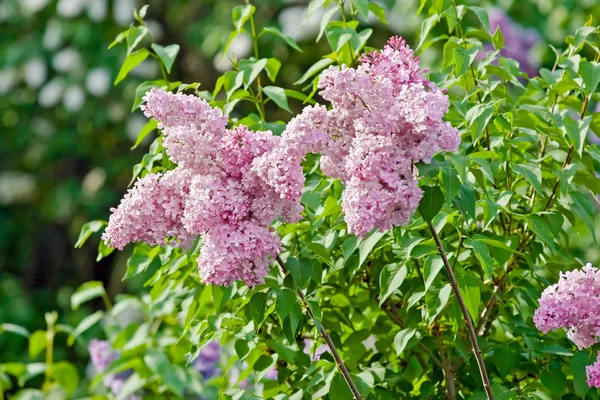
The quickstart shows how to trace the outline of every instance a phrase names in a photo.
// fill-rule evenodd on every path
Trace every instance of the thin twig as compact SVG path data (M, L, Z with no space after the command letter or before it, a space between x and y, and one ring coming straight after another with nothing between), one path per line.
M459 303L467 328L472 346L473 352L477 360L485 392L486 391L488 400L493 400L494 398L492 391L491 386L481 351L477 342L477 337L472 320L467 309L462 296L452 268L446 256L442 243L434 226L429 221L428 225L433 237L449 277L450 283Z
M336 347L322 322L318 322L311 310L301 289L298 287L297 293L312 320L315 322L315 326L320 325L320 333L329 348L330 351L336 362L337 366L342 374L352 393L355 400L363 400L363 397L353 381L348 370L338 352ZM286 273L287 269L284 262L278 254L276 254L276 259L281 268Z
M437 324L434 328L434 334L439 351L442 359L444 376L446 381L447 397L450 400L456 400L455 378L451 359L446 353L446 352L441 335L441 332Z

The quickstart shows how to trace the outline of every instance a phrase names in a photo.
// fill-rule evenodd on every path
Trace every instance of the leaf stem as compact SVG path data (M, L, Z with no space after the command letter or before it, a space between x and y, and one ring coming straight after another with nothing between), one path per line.
M252 12L250 16L251 32L253 43L254 55L257 62L259 60L258 41L258 37L256 34L255 24L253 14ZM263 97L261 80L260 75L256 77L257 87L257 98L260 105L260 110L259 110L261 117L263 121L265 120L264 101ZM250 4L249 0L246 0L246 4Z
M311 310L301 289L297 288L297 293L309 315L317 327L320 323L320 333L327 345L337 365L353 395L354 400L363 400L363 397L354 383L346 366L339 354L336 347L322 322L318 322ZM285 274L287 270L284 262L281 258L279 254L276 254L276 260Z
M467 328L472 346L473 352L477 360L484 388L485 391L489 400L493 400L494 398L492 391L491 386L481 351L477 341L477 337L472 320L467 309L463 298L460 292L459 287L452 268L448 260L441 241L435 228L430 221L428 222L428 226L431 232L449 277L450 283L459 303Z

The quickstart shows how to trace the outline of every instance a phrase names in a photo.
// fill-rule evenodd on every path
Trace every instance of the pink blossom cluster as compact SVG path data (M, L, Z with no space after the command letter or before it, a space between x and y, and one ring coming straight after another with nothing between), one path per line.
M589 347L596 342L596 336L600 336L600 272L589 263L581 269L562 273L558 282L544 290L539 301L540 305L534 315L534 322L537 328L546 333L551 330L563 328L567 329L568 336L580 349Z
M141 241L154 245L164 244L170 241L172 245L186 247L190 245L197 235L202 235L203 245L198 261L201 276L204 282L227 285L240 278L251 286L262 283L268 272L269 260L280 247L280 239L269 226L277 219L289 215L294 204L284 199L253 170L253 162L277 146L279 139L270 132L251 132L245 125L227 129L227 118L219 109L214 109L204 100L191 95L174 94L152 89L144 98L146 105L142 108L147 117L155 119L163 132L163 145L170 158L178 164L177 168L164 174L150 174L139 180L112 213L103 238L108 245L121 249L129 242Z
M537 328L546 333L550 331L563 328L567 330L567 335L580 349L589 347L596 343L600 332L600 271L588 263L582 269L561 273L558 283L548 287L544 290L539 301L539 306L534 315L534 322ZM591 366L587 367L588 384L591 386L600 387L600 360Z
M460 139L458 131L442 119L450 106L446 94L421 74L419 60L401 37L392 37L381 52L375 51L362 58L358 68L331 68L322 73L319 84L321 96L331 103L331 110L321 106L308 107L289 123L277 148L255 165L257 172L285 199L297 202L293 212L301 210L299 203L304 180L300 163L307 152L321 153L321 168L325 174L341 179L346 187L341 200L349 231L363 237L375 228L386 230L392 226L406 224L419 203L422 193L417 184L415 162L430 162L433 155L441 151L457 151Z
M456 151L459 144L459 132L442 119L449 105L446 94L421 74L419 61L401 37L393 37L383 49L363 57L358 68L332 68L324 72L320 79L321 96L332 104L330 110L324 106L309 106L288 124L282 137L274 136L270 131L252 132L242 125L227 130L227 116L200 98L153 89L146 94L142 108L146 116L155 119L163 134L163 147L178 168L163 174L150 174L137 181L112 214L103 238L108 245L122 249L127 243L141 241L154 245L168 244L187 248L199 234L203 238L203 247L197 261L203 282L227 285L240 278L252 286L262 282L268 271L270 259L280 246L280 239L270 227L274 220L299 221L302 208L300 201L305 180L301 163L307 153L322 153L321 166L324 173L342 180L346 187L341 199L349 231L363 237L375 228L382 230L407 223L423 195L417 184L415 162L429 162L438 151Z

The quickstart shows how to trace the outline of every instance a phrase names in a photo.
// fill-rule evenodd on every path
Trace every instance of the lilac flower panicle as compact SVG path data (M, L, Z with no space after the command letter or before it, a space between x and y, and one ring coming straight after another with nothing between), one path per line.
M218 375L220 371L216 365L220 358L220 347L219 342L215 340L209 343L202 348L199 355L192 363L193 367L199 372L201 373L204 379L209 379L213 377Z
M540 34L534 29L525 29L517 24L507 15L505 11L499 8L492 8L489 12L489 24L491 33L495 32L498 27L501 30L504 41L504 46L499 53L504 57L515 59L519 63L521 70L525 72L530 76L536 75L540 66L540 62L539 58L532 54L532 49L540 42ZM490 51L495 48L490 44L486 44L485 49Z
M598 358L595 362L595 363L591 365L586 367L587 384L590 387L600 388L600 358Z
M108 341L103 341L94 339L88 344L88 349L92 363L97 371L101 373L106 372L110 363L117 359L120 355L118 351L114 351ZM131 369L117 374L106 374L103 379L103 384L115 395L119 395L126 381L132 373ZM141 400L142 397L132 394L124 398L127 400Z
M534 312L534 322L537 328L546 333L552 330L563 328L567 330L568 336L580 349L588 347L597 342L596 337L600 335L600 303L597 299L600 295L600 272L589 263L581 269L561 273L558 283L548 287L544 290L539 301L540 307Z
M93 364L97 371L102 373L106 371L110 363L117 359L119 356L119 352L112 351L112 347L108 341L103 341L94 339L89 342L88 348L88 352L89 350L91 360Z
M363 237L374 229L387 230L393 225L406 224L418 205L422 195L416 181L414 164L419 161L428 162L440 151L457 151L460 139L458 131L442 119L450 106L446 94L421 74L419 60L401 37L393 37L383 49L364 55L358 68L332 67L322 73L319 81L320 95L332 104L330 111L322 106L308 107L288 124L277 147L254 162L253 168L283 198L295 200L295 205L290 208L290 218L298 219L301 208L300 201L304 180L300 163L308 152L321 153L321 169L325 174L341 179L346 186L342 199L342 205L350 232Z
M254 166L259 160L278 146L280 139L269 131L253 132L243 125L227 129L227 117L202 99L188 95L167 93L154 88L145 95L143 110L147 116L156 120L163 133L163 145L170 158L179 166L163 174L149 174L138 180L112 214L103 238L108 245L122 249L127 243L140 241L153 245L168 244L187 248L198 235L202 236L203 246L197 260L202 281L227 286L240 278L252 286L263 282L275 253L280 247L280 238L268 227L278 218L289 220L300 214L292 196L283 196L260 175Z

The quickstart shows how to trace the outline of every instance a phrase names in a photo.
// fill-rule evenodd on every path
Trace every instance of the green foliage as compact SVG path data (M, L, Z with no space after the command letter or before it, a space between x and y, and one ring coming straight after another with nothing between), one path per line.
M304 217L300 223L274 226L282 238L285 269L274 266L264 284L251 289L239 283L225 289L200 283L194 260L201 243L186 251L168 246L136 245L123 268L126 282L139 281L147 288L138 295L117 295L113 305L102 282L92 280L80 286L70 297L71 308L85 313L63 325L55 314L46 315L46 328L28 330L11 323L0 324L0 338L10 335L27 340L28 362L0 362L0 393L13 390L15 398L43 398L52 394L112 396L101 383L104 376L130 371L119 398L141 393L146 398L316 398L347 399L352 395L329 350L315 358L314 354L323 343L320 332L326 330L364 398L446 398L454 386L458 398L485 398L456 295L462 296L475 327L496 398L598 398L587 386L584 368L593 361L588 352L578 352L562 333L543 336L531 323L536 301L544 287L556 280L559 271L577 267L588 255L577 241L583 236L590 247L595 243L600 148L587 142L590 131L598 132L598 113L591 112L599 98L598 28L586 25L567 38L564 50L557 50L553 69L542 69L539 76L527 78L512 59L485 57L483 48L501 49L505 41L500 31L491 32L486 8L441 1L422 1L418 13L423 13L416 47L432 67L431 79L448 91L451 107L446 119L460 130L463 143L457 155L437 155L429 165L416 165L424 195L417 215L405 226L359 239L348 234L340 205L342 184L320 173L318 159L309 155L304 165L307 182L303 195ZM366 0L337 1L312 0L306 17L320 9L318 56L270 22L260 20L262 5L236 5L232 11L233 30L224 44L222 59L239 34L251 36L253 57L231 59L232 68L216 79L214 90L199 92L199 84L169 80L168 74L178 75L180 44L157 45L146 24L147 6L135 13L135 22L116 38L109 47L121 45L125 57L114 84L129 82L131 72L143 62L155 62L162 77L131 86L133 112L140 107L144 93L152 87L195 93L231 115L230 123L282 132L289 114L314 101L319 72L331 65L356 66L368 40L382 39L364 22L371 14L385 23L384 7ZM87 383L79 366L53 354L64 345L74 352L102 331L120 357L92 381L90 393L80 387ZM218 339L225 355L218 366L223 374L207 381L190 365L205 344ZM134 169L133 178L174 168L163 151L160 134ZM278 52L263 52L270 39L299 52L310 61L289 77ZM438 232L461 292L453 292L429 227ZM84 224L75 246L80 247L107 223L97 220ZM144 148L144 141L158 126L150 120L140 131L132 148ZM100 242L97 259L107 257L113 251ZM100 298L106 310L84 310ZM138 315L122 324L118 319L132 309ZM265 377L272 367L279 372L276 380ZM240 376L231 383L227 377L236 369Z

